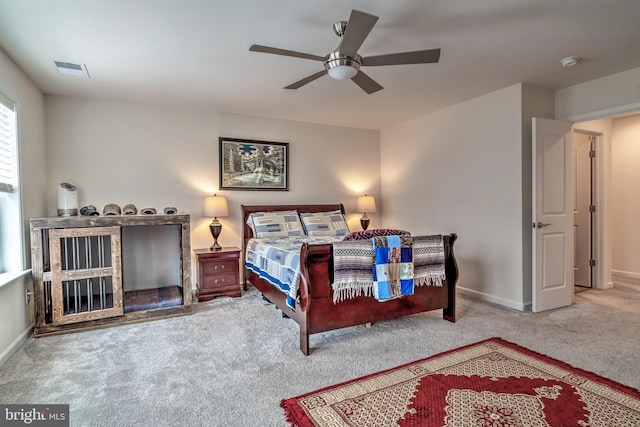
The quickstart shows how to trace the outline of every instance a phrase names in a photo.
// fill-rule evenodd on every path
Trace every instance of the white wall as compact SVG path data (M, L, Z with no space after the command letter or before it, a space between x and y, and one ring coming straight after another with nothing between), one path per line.
M348 225L352 231L360 230L359 218L363 214L355 212L356 197L366 193L374 196L380 202L380 135L378 131L331 126L230 114L220 114L220 136L281 142L288 142L290 146L290 192L270 192L238 191L227 196L238 205L243 204L332 203L340 202L345 205ZM379 213L372 213L371 229L379 226Z
M16 103L19 116L18 129L24 238L23 252L26 267L30 268L29 218L43 215L46 206L45 187L45 149L43 96L41 92L17 66L0 49L0 93ZM29 332L33 319L32 302L28 307L25 302L25 292L32 289L31 276L27 274L18 277L0 287L0 365L4 362Z
M523 291L522 154L522 85L515 85L384 130L381 134L381 171L384 218L384 226L407 229L414 234L456 233L460 236L455 249L460 269L459 286L490 300L519 309L524 309Z
M31 275L27 273L18 276L10 282L0 286L0 367L17 350L30 334L34 319L33 316L33 303L27 305L25 302L25 290L33 288Z
M192 214L192 228L198 228L202 207L202 197L216 189L218 120L217 111L177 108L112 101L54 96L47 96L45 102L48 153L47 162L49 204L48 216L56 216L56 189L59 182L68 181L78 186L80 207L91 203L101 211L106 203L116 203L121 206L128 203L134 203L138 208L153 207L160 210L167 206L176 206L180 212ZM195 245L199 243L206 227L196 231ZM223 231L222 244L230 244L228 237Z
M380 169L379 132L220 113L214 110L178 108L113 101L54 96L47 96L45 103L48 151L47 164L48 178L47 193L51 195L48 208L49 215L56 215L56 187L60 182L69 181L79 186L79 205L93 204L101 211L106 203L134 203L138 208L176 206L180 211L191 215L191 245L193 249L210 247L212 240L208 226L210 220L201 218L203 196L215 193L227 196L231 216L220 219L223 229L219 242L224 246L242 246L241 204L328 203L344 203L348 212L353 212L356 197L365 192L380 197ZM220 136L290 143L290 190L285 192L261 191L218 191L218 140ZM359 229L357 215L351 213L348 217L350 227Z
M612 126L612 195L611 206L612 228L612 269L616 271L635 278L640 278L640 227L640 199L637 194L640 187L640 115L614 119Z
M548 90L523 84L522 91L522 225L523 247L522 257L523 261L522 287L523 301L528 308L532 302L532 251L533 231L531 225L533 221L532 184L532 162L533 158L532 147L532 118L554 118L554 91Z
M558 90L555 96L555 117L559 119L569 119L573 121L586 121L617 113L640 109L640 68L633 69Z

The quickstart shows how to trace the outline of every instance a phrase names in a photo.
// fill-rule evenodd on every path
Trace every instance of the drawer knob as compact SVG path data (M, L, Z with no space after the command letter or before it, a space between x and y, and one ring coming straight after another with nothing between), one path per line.
M220 267L220 269L224 269L226 267L223 265L219 266L217 265L213 268L216 270L218 270Z
M218 280L220 279L215 279L214 283L216 283L216 284L220 282L224 283L225 279L222 279Z

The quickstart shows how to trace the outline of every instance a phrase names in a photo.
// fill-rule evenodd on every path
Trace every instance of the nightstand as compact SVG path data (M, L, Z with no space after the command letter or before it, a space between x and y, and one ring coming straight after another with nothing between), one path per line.
M239 267L240 249L236 247L225 247L219 250L201 249L194 250L197 259L198 271L198 301L208 301L218 296L222 296L239 297L243 293L239 281Z

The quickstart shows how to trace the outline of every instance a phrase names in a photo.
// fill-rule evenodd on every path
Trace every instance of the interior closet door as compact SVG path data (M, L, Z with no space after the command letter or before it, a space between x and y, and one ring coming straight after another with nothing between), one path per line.
M592 140L592 136L584 133L574 132L573 137L573 176L574 192L573 205L574 227L574 284L583 287L591 287L592 259L592 206L594 206L592 198L592 187L593 159L591 152L595 153Z

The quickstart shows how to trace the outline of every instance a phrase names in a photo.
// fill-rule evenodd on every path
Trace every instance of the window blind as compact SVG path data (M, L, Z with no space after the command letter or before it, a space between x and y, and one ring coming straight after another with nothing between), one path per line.
M0 95L0 192L13 192L16 179L16 125L15 104Z

